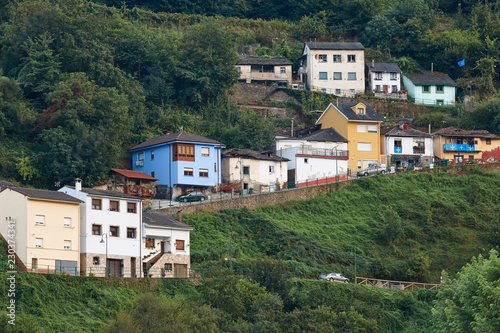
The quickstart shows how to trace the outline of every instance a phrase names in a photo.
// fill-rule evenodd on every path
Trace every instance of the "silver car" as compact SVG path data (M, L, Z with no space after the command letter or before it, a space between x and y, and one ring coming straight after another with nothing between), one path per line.
M357 172L357 176L361 177L362 176L366 176L376 174L385 174L386 170L382 167L377 165L370 165L365 169L361 171Z
M327 274L323 274L318 276L318 279L321 280L335 281L340 282L349 283L349 279L345 277L339 273L329 273Z

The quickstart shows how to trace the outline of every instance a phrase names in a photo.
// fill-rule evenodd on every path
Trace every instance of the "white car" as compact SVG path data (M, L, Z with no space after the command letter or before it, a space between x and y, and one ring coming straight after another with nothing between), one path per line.
M329 273L327 274L323 274L318 276L318 279L321 280L336 281L340 282L349 283L349 279L345 277L339 273Z

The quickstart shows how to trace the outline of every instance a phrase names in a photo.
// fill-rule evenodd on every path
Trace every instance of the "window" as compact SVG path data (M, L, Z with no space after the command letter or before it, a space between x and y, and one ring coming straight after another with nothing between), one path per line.
M154 150L151 150L150 155L150 159L153 160L154 160Z
M245 175L249 175L249 171L250 167L248 166L244 166L243 169L243 174Z
M380 85L376 85L375 90L378 91L376 92L381 91L381 86Z
M358 163L358 169L361 169L362 165L361 159L360 161L359 159L357 165Z
M119 227L117 226L110 226L109 229L109 233L110 237L119 237Z
M127 202L127 212L130 213L136 213L136 203L131 202Z
M42 248L43 246L43 239L41 238L36 238L35 243L35 247L38 248Z
M92 205L92 209L97 210L101 210L102 208L102 200L100 199L96 199L92 198Z
M307 164L308 164L308 158L304 158L304 163Z
M348 75L348 80L356 80L356 73L354 72L349 72Z
M99 265L100 263L100 258L98 256L94 256L93 259L93 265Z
M394 146L397 147L402 148L402 140L400 139L395 139L394 142Z
M102 233L102 227L101 225L93 224L92 227L92 235L101 235Z
M144 245L148 248L154 248L155 246L155 240L152 238L147 238L146 241L146 245Z
M139 152L138 155L138 159L139 161L143 161L144 159L144 152Z
M368 125L368 132L371 133L376 133L378 132L378 128L377 125Z
M425 143L424 139L420 138L414 138L413 141L413 153L416 154L424 154L425 152Z
M351 63L355 63L356 61L356 56L354 55L348 55L347 57L347 61Z
M361 151L372 151L372 144L370 143L366 143L358 142L358 147L357 147L358 149L356 150Z
M397 85L392 85L392 93L396 93L398 90Z
M208 169L199 169L199 177L208 177Z
M341 94L341 90L340 89L336 89L335 92L336 95L340 95Z
M326 80L328 79L327 72L319 72L319 79L322 80Z
M36 225L44 225L45 223L45 216L41 215L36 215Z
M151 173L151 177L155 178L153 177L155 177L155 173L153 170Z
M340 72L334 72L334 80L342 80L342 73Z
M362 115L366 112L365 111L364 108L357 108L357 114Z
M397 80L397 73L395 72L391 72L390 75L390 80Z
M358 124L357 127L357 132L360 133L366 133L366 125L362 124Z
M280 73L282 74L286 74L286 67L280 67Z
M377 80L382 80L382 73L380 72L376 72L374 73L375 75L374 79Z
M201 150L201 156L209 156L209 148L205 147L202 147Z
M185 167L184 170L184 176L193 176L193 168L189 168Z
M119 212L119 201L114 200L110 200L110 211Z
M486 139L486 145L491 145L491 139Z
M274 173L274 166L269 166L269 173Z
M426 85L423 85L422 88L422 93L430 93L430 86Z
M444 92L444 86L442 85L437 85L436 88L436 93L438 93L443 94Z
M327 55L323 54L320 54L319 57L319 62L327 62Z
M64 243L64 249L66 250L70 250L71 248L71 241L67 240L65 240Z
M184 240L176 240L176 250L180 250L181 251L185 250L184 245Z
M136 228L127 228L127 238L131 238L135 239L136 237Z
M439 106L443 106L444 104L444 100L436 100L436 105Z
M341 63L342 61L342 56L340 55L333 55L333 62L336 63Z
M236 67L237 71L241 73L241 67Z
M69 218L65 217L64 220L64 227L71 227L71 218Z
M326 93L326 88L322 88L321 91L322 93Z
M172 272L173 268L172 263L165 263L164 268L166 272Z
M173 161L181 160L188 161L195 161L194 145L192 144L174 144L173 147Z

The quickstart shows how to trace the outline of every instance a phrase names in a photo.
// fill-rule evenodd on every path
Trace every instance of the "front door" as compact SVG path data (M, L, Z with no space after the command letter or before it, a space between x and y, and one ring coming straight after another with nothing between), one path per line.
M107 276L110 277L122 277L123 275L122 269L123 265L122 264L122 260L116 259L108 259L108 261L107 265L108 269Z
M131 276L132 278L136 277L136 259L137 258L133 257L131 259Z
M456 165L463 164L464 160L464 156L462 155L456 155L455 154L454 159Z
M383 85L383 91L386 95L388 92L388 85Z
M188 273L187 264L175 264L174 268L175 272L175 275L173 275L177 278L186 278L188 277Z

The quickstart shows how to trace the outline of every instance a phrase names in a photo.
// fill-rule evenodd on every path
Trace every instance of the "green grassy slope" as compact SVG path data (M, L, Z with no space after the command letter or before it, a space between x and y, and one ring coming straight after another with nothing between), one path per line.
M427 282L438 282L442 269L456 273L472 256L486 252L499 244L496 236L500 227L500 197L497 192L500 185L500 174L476 168L464 174L449 174L445 171L374 177L359 180L343 190L309 200L288 202L281 205L264 207L253 211L245 209L224 211L186 216L185 221L196 228L192 233L191 253L193 264L205 267L223 262L230 250L223 245L231 234L236 267L242 269L252 268L252 261L265 258L285 262L290 270L306 276L312 276L327 271L339 271L352 278L354 274L354 258L351 254L352 248L356 247L358 276Z

